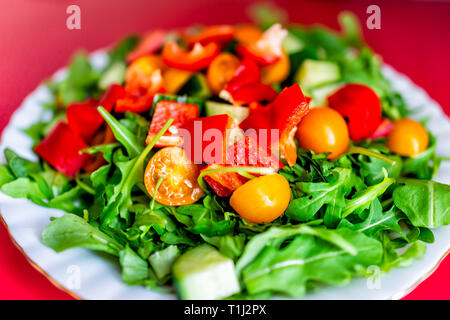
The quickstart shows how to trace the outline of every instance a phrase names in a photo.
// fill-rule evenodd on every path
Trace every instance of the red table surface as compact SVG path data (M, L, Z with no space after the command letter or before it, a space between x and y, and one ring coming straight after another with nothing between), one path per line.
M215 24L249 21L245 8L256 1L229 0L223 1L201 0L128 1L110 0L63 0L0 0L0 131L4 128L9 118L27 94L33 90L41 81L66 64L74 49L83 48L91 51L109 44L131 32L142 32L157 27L167 28L187 26L194 23ZM446 113L450 115L450 96L448 92L448 76L450 72L450 42L447 35L450 30L450 2L434 1L376 1L381 9L381 30L363 29L366 40L388 63L407 75L441 104ZM6 228L2 225L0 229L0 299L71 299L70 295L61 291L31 266L9 238ZM362 1L327 1L323 0L307 1L300 0L290 1L275 1L287 10L291 21L307 24L319 22L334 28L338 27L336 16L342 10L351 10L364 21L368 18L366 7L373 3ZM408 295L405 299L450 299L450 258L446 258L432 275ZM75 3L81 7L81 30L67 30L66 25L66 7Z

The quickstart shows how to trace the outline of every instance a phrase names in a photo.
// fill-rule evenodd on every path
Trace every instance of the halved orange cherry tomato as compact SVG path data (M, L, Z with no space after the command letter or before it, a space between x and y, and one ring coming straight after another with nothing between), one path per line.
M207 70L207 80L209 85L211 89L214 93L218 94L231 79L234 75L236 71L240 64L239 59L235 56L229 53L224 52L220 54L212 61Z
M230 199L230 204L237 213L244 219L253 223L268 223L278 218L286 209L290 200L290 189L288 181L281 174L273 174L262 176L252 179L234 191Z
M233 38L233 27L229 25L218 25L212 26L207 27L199 32L199 33L189 37L188 39L189 45L193 45L197 42L204 44L211 42L225 43Z
M290 62L289 57L283 49L282 55L279 61L271 65L267 66L261 68L262 82L266 84L271 84L281 82L285 80L289 73L290 69Z
M326 157L329 159L334 159L338 157L347 150L349 143L349 134L347 125L343 117L336 111L328 107L312 108L309 113L304 117L298 126L298 129L296 135L299 141L299 145L304 148L312 150L317 153L327 152L331 153Z
M400 155L411 157L417 156L427 148L429 143L429 137L426 130L422 124L414 120L407 118L397 120L393 123L393 127L388 136L387 146L391 151Z
M197 183L197 179L199 174L199 170L197 165L188 160L183 149L176 147L166 147L156 152L147 165L144 176L144 182L148 193L152 196L155 194L156 186L161 177L163 180L156 193L155 201L162 204L172 206L180 206L194 203L203 195L203 191Z
M251 45L255 43L262 37L263 33L259 28L254 25L250 24L245 24L241 25L235 26L234 31L234 38L240 43L244 45Z
M207 67L215 57L219 54L220 48L216 43L212 42L205 45L199 44L201 43L196 43L190 51L186 51L181 48L177 43L172 41L167 43L164 47L162 52L163 60L168 66L179 69L193 71L198 71L203 69Z

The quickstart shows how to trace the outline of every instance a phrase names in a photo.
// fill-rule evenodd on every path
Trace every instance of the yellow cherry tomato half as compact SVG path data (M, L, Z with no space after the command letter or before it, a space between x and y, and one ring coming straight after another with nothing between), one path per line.
M296 135L299 141L300 146L307 149L312 150L317 153L329 152L328 159L335 159L344 153L348 149L349 143L349 133L347 124L343 117L336 111L327 107L312 108L309 113L304 117L298 126L298 129Z
M203 191L198 184L197 180L199 173L198 166L190 161L187 157L183 149L178 147L166 147L155 153L147 165L144 176L145 187L152 198L155 193L156 187L160 179L163 178L162 182L156 192L155 201L164 205L177 206L191 204L197 201L203 195Z
M290 70L290 62L288 54L284 50L281 57L276 63L261 68L262 79L261 81L266 84L271 84L284 81L288 75Z
M428 133L422 124L414 120L407 118L403 118L393 122L393 127L388 136L387 146L394 153L404 156L413 157L418 155L428 148L429 140Z
M235 190L230 199L230 204L235 211L244 219L253 223L268 223L278 218L286 209L290 200L290 189L288 181L281 174L269 174L271 175L261 176L250 180Z

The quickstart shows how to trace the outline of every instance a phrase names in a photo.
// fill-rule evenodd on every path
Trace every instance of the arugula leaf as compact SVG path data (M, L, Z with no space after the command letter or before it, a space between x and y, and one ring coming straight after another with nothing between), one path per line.
M143 149L142 144L140 144L135 135L124 126L118 121L107 111L101 106L97 110L102 116L109 125L113 132L114 136L126 149L129 156L134 157L141 153Z
M89 249L103 251L115 255L119 255L119 252L124 248L121 244L98 229L90 224L85 220L74 214L66 214L61 217L55 219L46 226L42 233L42 241L47 247L51 248L57 252L63 251L70 248L77 247L84 247Z
M122 268L122 279L125 283L130 284L138 284L149 277L149 270L147 262L140 257L127 245L125 249L121 250L119 254L120 260L120 264Z
M361 211L368 208L374 200L384 193L389 186L395 182L395 180L387 177L386 171L385 171L385 176L384 180L377 184L369 187L361 192L351 199L347 201L346 205L343 211L342 217L346 217L350 214Z
M343 208L345 205L345 196L348 195L352 188L351 179L351 173L350 169L341 168L332 170L333 174L329 176L327 182L319 182L315 183L311 182L303 182L295 184L299 190L306 195L296 199L290 202L285 214L290 218L297 221L305 221L312 220L320 209L326 204L330 205L336 208Z
M383 260L381 265L381 269L385 272L389 272L392 268L403 267L409 267L417 259L422 259L426 251L426 244L421 241L416 241L412 243L402 252L398 252L396 243L390 239L387 233L380 233L381 236L380 239L383 245Z
M315 281L328 284L339 285L347 283L353 275L364 273L364 268L380 264L382 256L382 247L380 242L361 233L343 229L336 230L326 230L344 239L356 249L355 254L351 254L347 251L321 238L306 234L298 235L289 243L284 246L280 243L273 243L262 250L254 260L243 269L242 275L243 281L249 294L256 294L266 291L285 294L296 297L304 295L310 282Z
M4 154L10 169L15 176L19 178L20 177L27 177L42 171L42 169L40 165L17 155L15 152L8 148L4 149Z
M450 224L450 186L432 181L417 180L409 179L402 179L401 182L403 185L399 186L394 190L393 197L395 205L403 212L404 212L414 226L432 228Z
M0 187L1 187L5 184L14 180L15 178L15 177L9 167L5 165L0 165Z
M57 93L61 101L65 106L73 102L82 101L88 98L94 92L98 77L98 73L94 71L86 54L82 53L77 53L70 63L67 77L61 82L55 85L56 87Z
M162 250L156 252L151 255L148 260L158 278L158 279L162 279L170 274L172 265L177 258L178 258L181 253L177 246L171 245L166 248Z
M265 247L270 245L279 246L288 238L301 234L315 236L333 244L334 245L351 254L356 254L356 249L342 237L333 231L322 228L314 228L310 227L305 224L301 225L299 225L288 227L272 227L266 231L258 234L251 239L246 246L244 252L236 264L236 272L238 276L241 274L242 270L262 252Z
M200 204L192 204L192 205L179 206L174 214L176 219L188 227L187 230L197 234L202 234L208 237L225 235L229 233L235 224L235 220L220 218L218 214L215 211Z
M244 249L246 238L245 234L241 233L234 236L230 235L209 237L201 235L203 240L208 243L214 246L223 254L231 259L236 260L242 253Z
M404 235L403 231L399 224L402 217L399 212L397 208L394 206L388 211L384 214L381 205L380 200L376 199L371 202L369 213L366 219L360 223L352 224L348 219L344 219L339 223L338 228L347 228L354 231L362 232L367 235L374 238L377 233L383 230L389 230L394 231L402 235Z
M415 157L405 159L402 172L402 175L416 177L419 179L431 180L434 175L439 167L442 160L435 154L436 142L436 138L430 135L430 146L424 151L422 153Z

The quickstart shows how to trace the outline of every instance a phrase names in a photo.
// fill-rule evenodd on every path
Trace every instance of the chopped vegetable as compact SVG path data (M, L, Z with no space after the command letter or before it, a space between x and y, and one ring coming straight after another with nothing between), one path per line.
M32 140L39 158L36 162L23 158L10 149L4 149L5 164L0 165L0 190L13 198L25 198L41 206L63 210L68 213L51 222L42 233L42 242L57 252L79 246L112 254L119 260L124 283L152 288L174 284L179 297L184 299L265 298L275 295L299 297L315 286L346 284L352 276L367 276L374 265L385 273L394 267L405 267L424 256L427 243L434 242L432 228L450 224L450 186L430 181L444 159L436 154L437 140L421 123L409 119L405 101L383 75L380 58L361 40L361 31L354 16L344 13L338 18L343 30L334 33L317 26L288 25L284 12L267 5L253 12L259 25L221 25L166 31L154 30L141 37L129 36L109 50L107 64L97 69L83 53L72 59L66 78L48 83L53 99L45 104L42 118L25 131Z
M156 202L171 206L177 206L191 204L199 200L203 193L202 189L197 185L197 179L199 172L197 165L189 161L183 149L176 147L166 147L157 152L150 160L145 171L144 178L145 185L149 194L153 196ZM163 182L159 182L161 178Z
M35 152L46 161L53 166L59 171L70 177L74 177L90 156L89 154L79 152L87 147L87 145L67 124L60 122L47 137L38 144L34 149Z
M389 132L387 144L388 148L393 152L403 156L414 157L418 155L427 149L429 142L429 137L427 132L423 125L416 121L408 118L404 118L396 121L393 124L392 130Z
M230 199L230 204L242 218L253 223L268 223L278 218L286 209L290 200L290 188L287 180L282 175L276 174L273 174L252 179L234 191Z
M330 153L326 158L335 159L342 155L347 150L350 140L347 125L343 117L336 111L330 108L324 107L312 109L302 120L299 125L296 135L299 141L299 146L312 150L317 153Z
M355 142L369 137L375 132L381 121L381 105L380 100L374 91L367 86L358 84L349 84L336 91L333 95L328 97L328 102L329 106L339 112L348 122L350 136Z
M191 71L196 71L201 70L206 68L219 53L219 46L213 42L203 45L197 42L190 51L185 51L175 42L168 42L164 47L162 54L164 62L169 66L174 68Z
M184 103L168 100L161 100L156 103L155 111L153 115L148 134L146 139L146 143L149 144L163 127L169 119L173 119L172 125L166 133L155 144L156 147L173 146L181 146L183 143L183 138L178 133L177 129L183 126L189 120L198 118L199 114L199 106L196 104Z
M264 129L269 130L270 137L268 141L271 141L273 150L279 150L280 156L286 160L290 166L294 165L297 157L295 142L293 141L297 126L301 120L309 111L307 99L304 96L298 84L295 84L283 90L277 97L270 106L260 107L251 111L249 117L242 122L241 126L244 130L251 129ZM271 129L278 129L278 139L274 139L272 135Z

